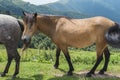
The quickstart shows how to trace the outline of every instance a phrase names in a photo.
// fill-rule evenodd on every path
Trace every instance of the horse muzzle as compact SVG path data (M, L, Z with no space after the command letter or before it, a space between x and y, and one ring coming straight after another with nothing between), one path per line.
M31 39L29 36L22 36L22 38L21 38L23 42L28 43L30 43Z
M23 49L24 51L27 47L28 49L29 43L30 45L31 38L28 36L22 36L22 38L21 38L23 42Z

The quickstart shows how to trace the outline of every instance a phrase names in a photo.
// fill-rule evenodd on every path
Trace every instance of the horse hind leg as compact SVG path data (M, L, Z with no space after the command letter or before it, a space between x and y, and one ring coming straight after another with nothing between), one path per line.
M59 58L61 50L59 47L57 47L56 52L56 61L54 67L56 69L57 69L59 65Z
M91 70L89 70L91 71L86 74L86 77L91 77L92 75L92 73L93 75L95 71L98 66L102 60L103 58L103 53L105 46L106 45L102 45L99 43L100 44L96 44L97 54L97 59L95 64Z
M91 77L92 73L93 75L95 71L98 66L102 60L103 59L103 55L102 55L98 57L97 56L97 60L94 66L90 71L90 73L89 71L86 75L86 77Z
M2 77L6 76L6 73L8 73L9 68L13 59L14 58L10 56L12 55L8 54L8 61L3 73L1 74L1 78Z
M6 47L8 56L8 62L4 71L1 75L1 76L5 76L6 74L6 72L7 74L11 63L14 58L16 63L15 71L13 75L13 77L14 79L19 72L19 68L20 60L20 55L18 54L17 47L13 47L12 45L12 47L7 45Z
M3 73L1 75L3 78L6 74L7 73L8 73L9 68L13 59L13 55L12 57L10 50L9 51L9 47L6 47L8 59L8 61L5 68Z
M19 71L20 59L20 55L18 54L17 47L14 51L14 55L15 53L14 58L16 63L15 67L15 71L13 75L13 78L15 78L18 73L19 75Z
M108 63L109 63L110 53L107 47L104 51L105 58L105 62L103 67L100 71L99 74L104 74L105 71L107 71Z

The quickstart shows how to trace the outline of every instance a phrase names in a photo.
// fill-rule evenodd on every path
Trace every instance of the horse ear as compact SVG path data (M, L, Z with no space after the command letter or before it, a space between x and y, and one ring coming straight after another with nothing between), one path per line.
M34 13L34 18L38 17L37 16L37 13Z
M27 13L23 11L23 15L26 16L27 14Z

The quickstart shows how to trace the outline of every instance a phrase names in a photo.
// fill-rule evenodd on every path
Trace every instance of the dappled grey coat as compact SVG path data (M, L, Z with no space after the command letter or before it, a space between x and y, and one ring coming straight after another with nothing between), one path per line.
M15 18L11 16L7 15L0 14L0 43L4 44L6 48L7 51L8 61L4 71L1 75L1 76L5 76L8 71L9 68L12 60L15 59L16 65L15 71L13 75L14 78L19 72L20 55L18 53L17 49L18 43L20 39L22 34L22 29L21 31L22 27L23 29L22 22Z

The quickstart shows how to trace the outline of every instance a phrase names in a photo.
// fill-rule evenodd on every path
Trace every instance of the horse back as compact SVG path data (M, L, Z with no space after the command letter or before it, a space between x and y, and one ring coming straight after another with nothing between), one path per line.
M1 43L5 43L18 42L19 38L20 40L21 32L20 27L18 23L16 18L13 17L8 15L4 15L0 14L0 41Z

